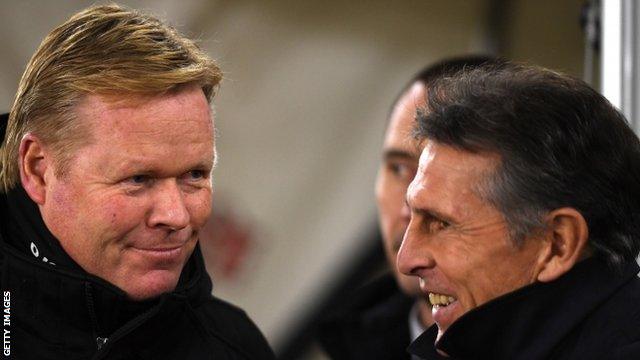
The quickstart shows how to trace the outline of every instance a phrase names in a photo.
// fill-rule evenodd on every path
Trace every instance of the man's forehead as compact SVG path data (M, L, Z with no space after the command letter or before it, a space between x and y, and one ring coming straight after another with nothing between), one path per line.
M493 171L497 167L500 162L500 157L498 154L486 152L472 152L445 145L432 140L426 140L425 145L420 155L418 171L423 175L430 174L436 174L440 176L451 177L475 177L479 178Z
M425 147L421 152L417 174L414 180L410 185L407 194L407 199L411 207L418 210L428 209L432 212L439 208L442 213L461 215L468 207L466 202L474 198L480 201L484 201L478 191L484 188L486 184L487 176L493 172L499 163L499 156L492 153L475 153L440 144L432 140L428 140Z
M415 111L424 107L426 103L425 85L421 82L416 82L406 90L400 97L394 106L391 116L392 121L402 116L407 116L415 117Z
M201 97L203 102L209 106L205 96L200 87L194 85L190 85L175 90L156 93L120 92L105 93L87 94L81 97L78 106L97 111L123 111L139 109L149 102L160 100L173 100L177 103L182 102L185 94L192 94L198 97Z
M192 152L196 151L213 162L215 155L215 130L209 105L200 88L192 87L176 93L168 93L151 96L134 94L87 95L76 109L77 123L86 126L92 143L96 145L113 147L118 146L146 155L156 154L169 149Z
M77 115L77 120L84 123L91 123L97 120L109 126L116 126L120 123L126 125L142 118L150 119L149 125L163 121L182 122L207 120L206 124L211 127L213 133L213 113L200 88L186 88L179 92L171 92L156 94L123 93L117 94L89 94L83 97L75 108ZM189 107L191 112L181 112L169 119L162 115L176 108Z
M385 140L384 144L385 150L401 150L411 154L417 158L419 155L418 141L413 137L413 127L415 123L415 119L418 109L424 106L424 86L420 83L416 83L406 92L401 97L395 106L390 119L385 135Z

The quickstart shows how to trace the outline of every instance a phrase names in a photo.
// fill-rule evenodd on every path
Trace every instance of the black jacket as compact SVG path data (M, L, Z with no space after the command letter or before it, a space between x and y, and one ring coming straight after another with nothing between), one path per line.
M600 260L592 258L579 263L565 275L550 283L535 283L498 298L465 314L452 324L439 341L437 347L450 355L454 359L504 359L515 360L556 359L578 360L601 359L613 360L640 359L640 279L636 276L640 268L635 262L627 264L621 272L612 271ZM412 343L409 351L426 359L433 359L436 328L432 327Z
M409 314L415 300L403 294L398 288L393 275L389 274L374 281L355 292L344 304L327 316L320 325L318 338L322 346L328 355L334 360L351 359L401 360L410 358L407 348L410 343Z
M34 203L27 197L21 187L6 194L0 192L0 284L3 300L3 352L10 359L140 359L217 359L274 359L273 354L264 337L242 310L212 296L212 284L205 270L201 253L198 246L184 268L176 290L149 301L141 302L130 301L120 289L101 279L86 273L70 260L45 226ZM52 259L44 259L44 250L48 245L47 254L58 262L67 262L66 266L50 264ZM40 247L36 255L30 243L38 243Z

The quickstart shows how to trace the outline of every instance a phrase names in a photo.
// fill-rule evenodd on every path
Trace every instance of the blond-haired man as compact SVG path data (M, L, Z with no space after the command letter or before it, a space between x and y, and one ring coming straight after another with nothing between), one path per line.
M218 66L193 43L154 17L114 5L93 7L77 13L46 37L27 66L8 119L1 152L0 196L1 282L4 300L4 355L19 359L250 359L274 358L265 340L244 312L211 296L211 281L204 270L197 237L211 210L212 188L211 175L216 159L213 122L209 104L222 76Z

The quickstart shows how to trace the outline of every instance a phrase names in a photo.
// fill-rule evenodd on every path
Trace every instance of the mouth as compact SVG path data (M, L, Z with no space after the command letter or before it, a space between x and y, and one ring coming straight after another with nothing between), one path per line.
M457 299L451 296L443 294L429 292L428 295L428 299L431 305L435 308L446 307L458 300Z
M133 250L141 254L150 259L158 261L173 261L181 257L184 245L176 245L172 246L152 247L132 247Z
M428 292L428 300L432 307L432 317L438 328L438 334L437 338L438 340L449 327L463 312L458 299L451 295L431 292Z

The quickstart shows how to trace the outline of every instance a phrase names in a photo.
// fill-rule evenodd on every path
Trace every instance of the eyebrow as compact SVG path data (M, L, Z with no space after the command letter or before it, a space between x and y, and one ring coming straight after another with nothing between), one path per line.
M412 209L412 213L415 213L425 217L433 218L445 221L448 223L452 224L456 224L456 220L447 215L444 214L434 209L430 208L418 208L416 209Z
M384 150L383 152L383 156L382 156L384 160L397 159L403 159L416 160L417 156L409 152L404 150L395 149L391 148L393 149Z
M156 166L149 166L149 164L137 158L133 159L128 159L121 163L120 164L120 169L126 171L134 172L141 171L150 175L158 175L159 173L155 167ZM184 168L188 170L193 169L198 169L210 171L214 169L217 162L217 157L215 153L212 161L207 160L205 161L198 161L188 166L185 164Z

